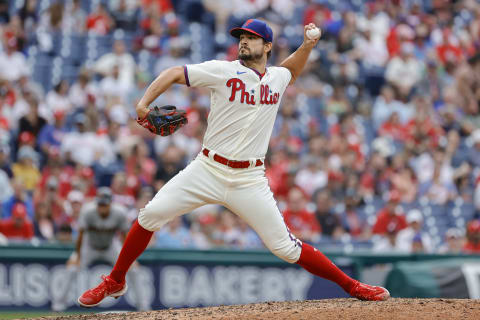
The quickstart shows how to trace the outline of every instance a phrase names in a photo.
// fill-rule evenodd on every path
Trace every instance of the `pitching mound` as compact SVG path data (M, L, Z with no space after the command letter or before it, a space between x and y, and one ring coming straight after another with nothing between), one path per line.
M341 299L283 302L272 302L244 305L226 306L202 308L174 309L146 312L138 312L82 315L58 317L44 317L38 319L61 320L94 320L98 319L119 320L127 320L134 319L149 320L160 319L164 320L205 319L233 319L237 320L244 319L286 319L290 320L301 319L372 319L463 319L480 319L480 300L462 299L409 299L394 298L383 302L365 302L354 299Z

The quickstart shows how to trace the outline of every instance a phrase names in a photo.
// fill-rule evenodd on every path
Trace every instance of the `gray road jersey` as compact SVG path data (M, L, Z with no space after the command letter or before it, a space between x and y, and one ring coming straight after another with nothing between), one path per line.
M93 248L99 250L107 249L112 243L114 236L120 231L128 232L130 225L128 222L126 214L127 212L125 208L119 205L112 204L110 210L110 215L106 218L101 218L98 213L96 203L89 203L83 208L79 218L79 228L83 230L86 237L84 243Z

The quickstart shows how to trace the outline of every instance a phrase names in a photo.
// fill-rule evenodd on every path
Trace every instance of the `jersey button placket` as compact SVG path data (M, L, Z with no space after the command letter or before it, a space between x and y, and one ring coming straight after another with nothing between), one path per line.
M259 112L260 102L260 86L262 81L259 77L254 71L250 70L248 72L248 77L255 77L254 81L255 85L253 89L255 92L254 91L255 99L255 105L249 107L253 108L253 109L250 116L248 121L246 121L246 124L242 129L243 138L239 140L238 146L237 144L236 150L239 150L243 143L250 127L258 112ZM250 79L248 80L252 79L254 78L248 78Z

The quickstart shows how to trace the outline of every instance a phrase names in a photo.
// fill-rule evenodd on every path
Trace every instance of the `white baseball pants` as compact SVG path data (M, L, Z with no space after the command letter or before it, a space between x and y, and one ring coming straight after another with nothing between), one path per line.
M235 169L228 167L213 160L214 151L207 157L201 153L185 168L163 186L149 203L139 213L138 222L144 228L150 231L157 231L173 218L186 213L206 204L218 204L224 206L247 222L257 233L271 252L280 258L290 263L295 263L299 259L301 251L301 242L290 233L277 206L265 176L263 166L240 169Z

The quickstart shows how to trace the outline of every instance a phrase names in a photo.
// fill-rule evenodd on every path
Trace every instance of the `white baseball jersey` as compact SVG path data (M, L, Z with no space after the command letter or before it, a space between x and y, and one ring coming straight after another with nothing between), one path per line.
M243 65L241 61L223 61L214 60L196 64L184 66L186 85L194 87L208 87L211 91L211 108L208 118L208 124L203 143L205 147L231 160L247 160L253 158L263 158L266 154L279 105L282 96L291 79L291 74L289 70L283 67L267 67L264 75Z
M163 226L174 218L206 204L214 203L224 206L246 221L258 234L267 248L280 258L291 263L298 261L301 253L301 241L289 232L270 189L263 166L238 169L229 167L214 160L212 155L200 154L184 169L166 183L149 203L139 212L138 223L145 229L152 231L160 230ZM186 65L184 71L187 86L206 87L211 90L211 108L208 118L208 126L204 139L204 147L230 160L250 160L254 158L263 158L266 152L281 98L291 79L290 71L282 67L268 67L264 75L243 65L238 61L208 61L200 64Z

